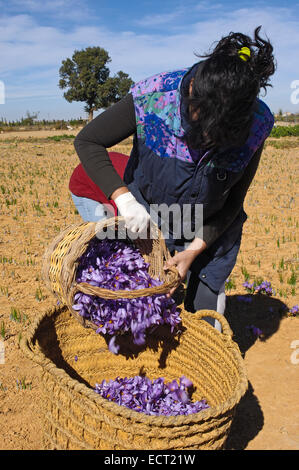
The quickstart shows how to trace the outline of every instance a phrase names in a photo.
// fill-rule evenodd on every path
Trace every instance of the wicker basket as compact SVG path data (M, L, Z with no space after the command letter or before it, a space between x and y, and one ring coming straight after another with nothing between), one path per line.
M79 259L85 252L90 241L95 237L101 238L105 231L110 230L112 235L117 232L120 239L128 239L123 217L114 217L97 223L91 222L68 226L54 239L45 252L43 258L42 277L48 289L56 295L61 303L67 305L71 312L78 321L86 327L97 329L97 325L79 315L72 307L74 296L78 291L105 299L133 298L168 293L172 287L180 286L180 277L176 267L171 267L165 272L163 266L170 256L161 232L155 224L150 224L148 238L144 239L137 238L134 243L149 266L149 274L154 278L159 277L163 284L158 286L130 291L126 290L119 290L115 291L93 286L87 283L76 283L76 275Z
M41 366L44 395L45 434L44 443L46 449L89 450L99 449L104 450L222 449L226 440L236 406L247 389L247 380L243 361L238 346L232 339L231 331L226 320L216 312L207 310L192 314L187 312L180 306L182 321L180 337L174 338L165 326L154 332L144 347L126 344L122 352L116 356L110 353L102 336L96 334L90 329L84 328L73 317L65 305L40 314L22 339L21 346L26 355ZM184 375L193 382L195 389L192 400L206 399L210 408L195 414L184 416L150 416L110 402L94 392L93 388L104 379L108 380L118 377L129 377L144 373L151 379L162 377L168 382ZM223 333L219 332L202 319L206 315L220 320Z

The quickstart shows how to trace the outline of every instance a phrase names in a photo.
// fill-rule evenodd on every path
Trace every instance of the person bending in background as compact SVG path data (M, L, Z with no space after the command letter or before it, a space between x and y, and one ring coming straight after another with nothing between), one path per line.
M176 265L182 280L187 279L185 307L190 313L202 309L211 309L223 314L225 310L225 282L234 267L240 246L243 224L247 217L243 209L244 199L258 167L264 143L271 131L274 123L273 115L265 103L257 97L261 90L271 86L268 79L275 71L273 48L269 40L261 39L259 26L254 32L253 39L241 33L231 33L218 42L211 53L199 57L204 59L187 68L170 72L163 72L134 84L128 95L91 121L75 138L74 145L84 170L95 186L101 190L107 200L114 203L118 214L124 217L127 228L133 232L142 233L150 222L150 204L173 204L203 204L203 224L201 237L195 236L191 242L183 237L176 238L174 230L165 241L172 256L166 266ZM132 149L123 173L118 161L113 163L106 149L119 143L134 134ZM209 319L210 323L220 330L219 322ZM79 209L79 200L73 200ZM85 195L88 200L88 184ZM99 214L97 220L106 216ZM99 202L106 202L100 197Z

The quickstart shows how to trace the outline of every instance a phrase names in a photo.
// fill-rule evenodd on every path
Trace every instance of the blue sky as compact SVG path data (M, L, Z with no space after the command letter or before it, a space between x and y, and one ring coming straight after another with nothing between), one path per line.
M262 35L267 35L273 44L278 66L276 74L272 79L273 89L268 89L268 94L262 98L275 113L281 108L285 111L299 112L299 105L291 103L291 83L299 78L299 1L255 0L248 2L231 0L227 1L161 0L136 1L50 0L0 0L0 80L5 86L5 103L0 105L0 116L12 120L21 118L28 112L39 112L39 119L67 119L85 116L84 103L68 103L63 97L63 91L58 88L59 70L62 60L73 55L74 50L99 45L107 50L112 60L109 66L112 75L120 70L127 72L135 82L156 73L190 66L198 60L193 53L205 53L212 44L231 31L252 35L255 26L262 25Z

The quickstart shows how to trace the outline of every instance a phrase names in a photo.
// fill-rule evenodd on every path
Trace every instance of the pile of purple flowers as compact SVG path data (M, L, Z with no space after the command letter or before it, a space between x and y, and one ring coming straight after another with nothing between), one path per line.
M252 284L247 281L243 283L243 286L251 293L262 293L266 294L270 296L274 294L274 291L272 287L271 286L271 282L267 281L262 281L259 285L255 280Z
M170 324L172 333L181 320L177 307L173 299L161 294L130 299L121 298L116 300L104 299L94 296L81 293L75 293L73 309L77 311L81 316L91 321L98 326L97 333L107 334L111 336L109 343L110 352L118 353L119 347L116 343L117 335L128 332L132 332L134 344L140 345L145 344L146 330L151 327L155 327L160 324ZM133 290L157 286L162 284L161 280L151 278L148 272L149 264L145 262L140 252L134 245L127 241L103 239L93 238L90 243L87 250L79 260L76 279L78 283L85 282L92 285L112 290Z
M179 383L175 380L169 383L165 383L163 378L159 378L152 381L149 378L141 376L135 376L130 378L122 378L118 377L114 380L103 380L101 384L95 384L95 392L99 394L103 397L120 405L125 406L135 411L144 413L150 415L186 415L196 413L209 407L205 400L197 401L192 404L189 391L193 385L191 381L183 376L179 379Z

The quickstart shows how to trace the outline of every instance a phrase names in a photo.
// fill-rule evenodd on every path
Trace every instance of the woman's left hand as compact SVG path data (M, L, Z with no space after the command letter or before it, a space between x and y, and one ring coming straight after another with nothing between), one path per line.
M187 275L187 273L194 259L195 259L194 252L185 250L185 251L177 253L176 255L171 258L165 263L164 267L165 271L168 267L172 266L176 266L177 269L179 273L182 282L183 281L184 281ZM175 292L176 288L173 288L166 294L168 298L169 297Z
M206 245L204 241L196 237L193 242L189 246L186 250L178 253L169 259L164 265L164 269L167 270L168 267L172 266L176 266L180 276L182 282L184 281L187 275L187 273L191 265L194 260L200 253L206 249ZM176 288L172 288L167 295L168 298L175 292Z

